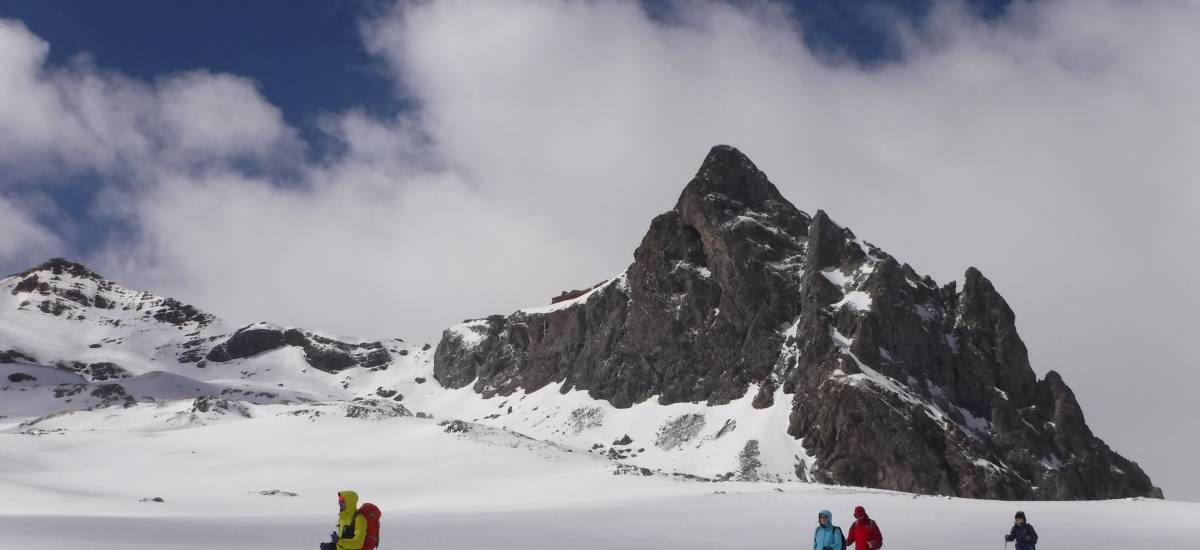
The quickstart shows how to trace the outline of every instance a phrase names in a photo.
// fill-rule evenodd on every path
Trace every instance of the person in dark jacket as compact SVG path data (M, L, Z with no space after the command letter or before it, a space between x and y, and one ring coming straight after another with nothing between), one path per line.
M1018 511L1015 516L1014 524L1009 534L1004 536L1006 542L1016 541L1016 550L1036 550L1036 545L1038 541L1038 536L1033 526L1026 522L1026 517L1023 511Z

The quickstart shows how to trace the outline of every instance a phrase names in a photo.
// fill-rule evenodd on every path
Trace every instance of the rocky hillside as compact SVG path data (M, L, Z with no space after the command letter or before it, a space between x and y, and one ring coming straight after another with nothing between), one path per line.
M545 307L469 321L446 331L435 352L434 377L448 388L469 388L486 398L527 395L549 387L566 394L578 390L617 409L699 403L714 411L748 399L756 410L779 410L777 431L785 430L803 452L792 458L795 478L931 494L1008 499L1092 499L1162 495L1138 465L1120 456L1092 434L1070 389L1054 370L1039 381L1016 329L1014 313L989 280L975 268L967 269L962 289L952 283L942 286L837 224L822 210L811 216L793 206L752 162L733 147L714 147L672 210L655 218L634 255L634 262L620 275L582 295ZM758 438L740 445L743 465L760 459ZM685 432L705 417L689 421L669 420ZM727 422L713 440L735 429Z

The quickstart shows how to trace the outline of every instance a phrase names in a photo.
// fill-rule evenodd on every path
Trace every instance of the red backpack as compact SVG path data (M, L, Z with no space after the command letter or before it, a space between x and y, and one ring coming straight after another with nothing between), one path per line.
M868 540L872 541L875 545L873 546L874 550L878 550L882 548L883 541L881 531L876 523L873 519L869 519L869 529L867 533Z
M371 503L364 503L355 513L355 515L362 515L367 521L367 533L361 550L376 550L379 544L379 538L380 520L381 512L377 506Z

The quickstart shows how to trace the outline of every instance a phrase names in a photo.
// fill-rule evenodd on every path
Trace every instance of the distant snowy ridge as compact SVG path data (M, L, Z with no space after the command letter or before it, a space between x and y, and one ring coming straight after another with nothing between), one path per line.
M285 404L382 399L379 394L401 395L385 372L404 370L412 377L429 376L429 349L416 348L398 340L376 342L339 340L310 331L261 323L235 328L212 315L176 301L124 288L75 263L58 259L0 281L0 422L95 409L188 400L258 404Z

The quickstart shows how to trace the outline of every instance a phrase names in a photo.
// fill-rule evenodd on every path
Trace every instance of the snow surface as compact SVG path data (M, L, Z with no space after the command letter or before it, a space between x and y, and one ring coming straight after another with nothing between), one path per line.
M455 417L516 431L528 436L602 454L617 453L624 464L672 473L684 473L712 478L739 471L739 455L751 439L758 442L761 463L756 475L763 480L796 480L795 463L811 461L800 442L787 434L789 406L754 409L751 403L759 388L751 386L745 396L726 405L711 407L701 403L681 403L662 405L653 399L622 409L592 398L584 391L560 392L557 386L548 386L537 391L483 400L468 389L452 390L437 389L413 401L418 409L450 413ZM791 402L789 397L779 392L775 399L781 403ZM627 435L633 442L623 445L613 444ZM681 419L689 419L684 430Z
M867 292L857 290L846 293L842 300L831 305L835 310L843 306L847 306L856 311L870 311L873 300Z
M473 426L466 434L448 433L434 420L403 418L369 421L341 418L306 419L268 414L273 406L261 406L256 419L151 433L131 430L74 431L42 435L0 434L0 537L6 548L62 547L107 550L134 548L199 549L256 548L270 550L312 548L327 537L336 516L336 490L351 488L383 509L382 548L444 549L673 548L716 549L806 548L817 510L832 509L836 524L846 526L853 506L864 505L884 530L889 549L999 547L1014 510L1024 510L1041 535L1044 548L1128 549L1168 545L1181 548L1200 538L1200 505L1139 499L1096 502L998 502L915 496L902 493L798 483L707 483L662 476L613 475L614 463L592 454L530 440L502 430ZM272 489L297 493L296 497L259 495ZM161 496L163 503L138 501Z
M519 313L534 314L544 314L562 310L585 303L592 297L605 288L615 283L623 287L627 278L627 274L623 272L615 277L611 278L591 289L584 294L575 298L540 307L524 308L518 311Z
M447 329L458 337L463 347L468 349L476 346L483 341L486 334L488 323L485 319L467 321L453 326Z
M849 278L839 268L831 268L820 271L820 273L830 282L839 288L843 288L849 281Z

